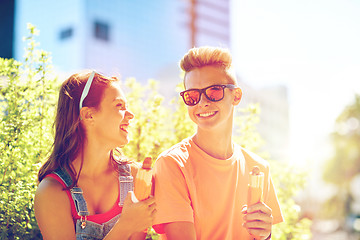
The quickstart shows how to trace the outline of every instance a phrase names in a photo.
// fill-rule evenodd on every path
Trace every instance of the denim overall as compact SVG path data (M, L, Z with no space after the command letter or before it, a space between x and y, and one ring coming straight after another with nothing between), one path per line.
M119 218L120 214L116 215L115 217L104 223L100 224L87 220L87 216L89 215L86 202L83 196L82 189L78 187L74 187L70 189L72 198L74 202L77 213L80 217L76 222L75 230L76 232L76 240L86 240L103 239L113 227ZM119 165L119 184L120 196L119 206L122 206L128 191L133 191L133 178L131 174L130 164ZM53 172L53 173L59 176L63 181L67 187L71 186L72 182L73 182L70 176L65 169L59 168Z

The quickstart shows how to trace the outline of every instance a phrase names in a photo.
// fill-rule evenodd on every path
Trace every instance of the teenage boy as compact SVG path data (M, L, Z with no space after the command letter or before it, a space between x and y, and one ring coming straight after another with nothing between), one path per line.
M242 92L238 85L234 74L231 70L232 59L228 49L208 47L192 48L181 60L180 66L185 73L184 80L184 86L186 90L180 93L185 103L188 107L188 113L191 119L197 126L197 132L192 136L185 139L160 155L155 164L155 197L157 205L157 212L153 226L156 231L161 234L162 239L199 239L204 240L217 239L221 240L232 239L271 239L271 233L272 225L283 221L281 212L269 171L269 164L258 156L241 147L232 140L234 108L240 103ZM264 174L263 201L246 207L249 179L249 174L254 166L258 166Z

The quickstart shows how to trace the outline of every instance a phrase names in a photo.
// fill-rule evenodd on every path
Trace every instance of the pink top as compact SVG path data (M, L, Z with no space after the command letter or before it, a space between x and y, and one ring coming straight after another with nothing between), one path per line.
M103 224L122 212L122 207L119 206L119 197L116 202L112 208L108 211L104 213L92 215L87 216L87 220L93 222L100 224ZM80 217L77 213L75 206L75 204L72 198L70 190L65 190L69 198L69 199L71 206L71 213L74 223L76 223L77 219L80 219ZM51 173L53 174L49 174L45 177L50 177L58 181L66 189L66 185L58 175Z

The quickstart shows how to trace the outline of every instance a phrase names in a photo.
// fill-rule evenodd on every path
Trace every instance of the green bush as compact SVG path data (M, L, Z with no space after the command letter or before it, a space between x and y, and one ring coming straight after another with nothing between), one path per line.
M272 178L275 186L282 211L284 219L284 222L279 224L274 225L272 235L273 239L280 240L308 240L312 239L310 228L312 221L306 218L301 218L301 210L300 206L296 204L294 198L305 186L307 175L304 171L301 171L290 165L282 162L270 161Z
M28 46L23 64L12 59L0 59L0 77L1 81L0 110L1 121L0 126L0 168L0 207L1 239L42 239L35 220L33 209L33 199L37 184L37 173L41 163L45 160L53 140L52 127L55 111L55 105L58 92L55 78L51 78L51 67L49 54L37 49L37 43L33 40L37 30L29 24L29 35L26 39ZM127 79L124 86L131 111L135 114L135 118L131 123L130 133L131 141L124 149L124 153L129 157L141 162L145 157L150 156L154 159L162 152L174 144L191 135L195 132L195 126L188 117L186 107L178 96L167 103L158 92L158 81L151 80L144 86L132 79ZM303 176L294 171L284 171L284 163L280 167L274 162L272 166L273 177L275 185L286 222L276 226L273 233L274 239L308 239L309 227L309 222L299 219L298 209L292 198L296 192L303 187ZM251 105L237 110L235 120L235 141L249 149L255 151L263 141L255 128L259 120L258 114L260 108L256 105ZM158 235L151 228L147 239L158 239Z
M33 198L37 183L37 172L41 161L47 153L51 143L51 124L55 100L54 96L54 81L47 78L50 71L50 61L48 53L36 49L37 43L33 40L37 30L29 24L30 35L26 39L28 46L23 64L12 59L0 59L0 76L1 80L0 111L1 124L0 129L0 182L0 207L1 239L34 239L41 237L33 214Z
M339 115L336 120L334 132L330 136L332 148L334 152L331 158L327 159L324 165L323 177L324 181L334 186L336 193L322 205L319 215L325 219L330 219L334 218L344 222L346 218L352 215L356 210L352 208L352 205L357 202L351 189L352 180L360 173L360 133L359 129L360 117L360 95L356 94L352 102L345 107Z

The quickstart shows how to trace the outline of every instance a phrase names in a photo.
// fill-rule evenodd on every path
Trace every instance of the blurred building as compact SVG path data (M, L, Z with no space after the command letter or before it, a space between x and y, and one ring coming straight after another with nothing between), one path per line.
M0 57L5 58L13 58L13 49L14 35L13 37L14 31L14 0L1 0L0 3L0 34L1 38L0 51Z
M177 62L186 51L193 45L221 45L229 48L229 0L218 1L214 0L195 1L177 0L173 1L161 0L144 2L137 0L127 1L109 0L105 1L95 0L79 0L75 1L67 0L60 1L38 0L34 1L16 0L16 20L15 59L21 59L23 52L24 44L21 38L27 34L26 23L30 22L41 31L38 41L42 44L41 48L51 52L53 56L53 62L59 71L70 71L87 68L95 68L102 72L109 74L120 74L125 77L136 77L137 81L144 82L150 78L158 79L163 76L169 71L174 70L178 73Z
M41 43L40 49L51 52L55 69L61 76L82 69L93 69L106 74L119 75L123 78L135 77L139 82L144 83L151 78L160 81L160 93L169 98L176 95L176 91L170 91L181 81L178 63L182 56L190 47L208 45L232 48L231 35L230 29L232 9L230 0L159 0L155 1L125 0L109 0L105 1L95 0L64 0L60 1L50 0L38 0L34 1L20 0L15 0L14 59L21 60L25 45L22 38L28 34L26 23L31 23L36 26L40 33L36 40ZM287 146L289 119L288 114L286 89L278 87L271 89L264 89L258 90L250 88L246 90L247 99L243 101L252 102L259 101L262 109L259 131L269 145L270 152L274 159L282 159L281 152Z

